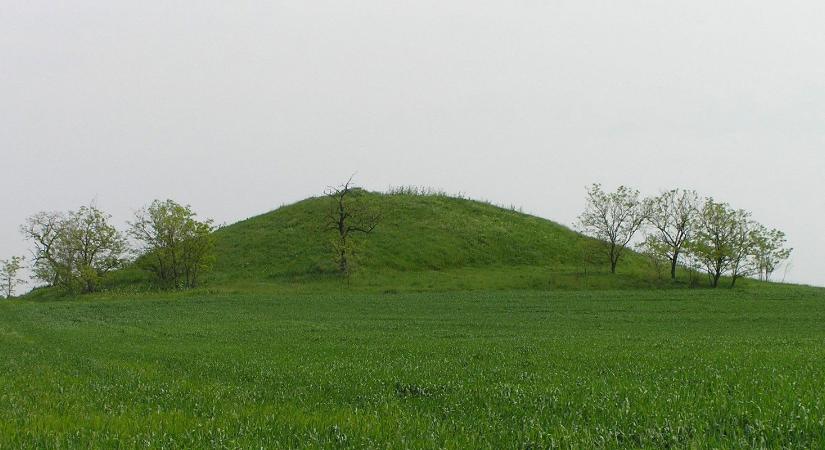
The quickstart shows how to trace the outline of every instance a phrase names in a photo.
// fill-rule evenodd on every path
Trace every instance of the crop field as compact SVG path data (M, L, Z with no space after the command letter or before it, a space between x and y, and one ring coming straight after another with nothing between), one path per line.
M820 290L776 285L757 290L548 291L363 294L354 293L306 294L192 292L165 296L41 302L3 302L0 309L0 447L237 448L546 448L683 447L704 448L759 447L820 448L825 446L825 299Z

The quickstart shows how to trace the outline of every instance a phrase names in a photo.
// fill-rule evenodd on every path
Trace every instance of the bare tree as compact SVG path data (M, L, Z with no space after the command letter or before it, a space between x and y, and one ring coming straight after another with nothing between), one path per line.
M23 268L24 257L14 256L7 260L0 261L0 285L2 285L3 296L8 299L13 297L15 294L16 288L26 281L19 278L19 273Z
M656 197L646 201L647 221L655 231L646 237L647 249L664 254L670 263L670 271L671 279L675 280L680 256L683 252L685 244L693 233L699 206L699 197L695 191L682 190L678 189L665 192Z
M350 273L352 257L354 253L354 245L352 237L355 234L369 235L373 232L381 220L381 214L363 199L364 190L353 185L351 176L347 182L336 187L328 187L324 194L330 199L330 209L327 216L326 226L337 233L333 246L336 261L340 273L346 275Z
M644 206L639 198L639 194L637 190L621 186L614 193L605 193L600 184L594 184L587 188L587 204L584 212L579 218L579 226L584 233L604 242L612 273L616 274L616 268L621 257L635 235L643 225L646 215Z

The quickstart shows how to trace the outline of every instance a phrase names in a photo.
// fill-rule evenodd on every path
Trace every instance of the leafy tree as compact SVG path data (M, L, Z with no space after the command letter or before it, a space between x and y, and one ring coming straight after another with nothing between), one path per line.
M654 270L658 279L662 279L664 269L666 265L669 266L671 262L670 255L670 247L655 236L647 236L644 241L640 243L637 247L639 253L646 257L650 265Z
M792 249L786 247L786 238L784 233L774 229L770 230L753 220L749 212L739 209L734 209L725 203L719 203L710 198L705 202L698 216L696 234L687 247L691 257L709 274L712 287L718 287L720 278L727 273L731 278L731 287L735 287L739 278L758 275L760 279L768 280L777 267L789 257Z
M639 191L622 186L612 193L605 193L600 184L594 184L587 188L587 204L584 212L579 218L579 226L584 233L604 242L612 273L616 274L616 268L621 257L635 235L643 225L646 215L645 208L639 197Z
M694 230L699 204L699 197L695 191L679 190L670 190L646 201L647 221L655 231L646 237L645 246L649 251L666 257L669 262L671 279L675 280L680 257L684 251L684 247Z
M5 298L12 298L15 294L16 287L26 281L19 278L19 273L23 268L24 257L14 256L9 259L0 261L0 283Z
M784 232L776 229L768 229L762 225L757 225L753 231L754 257L755 270L761 280L769 282L772 275L779 265L788 259L793 249L786 247L787 240Z
M731 279L731 287L734 287L739 278L750 276L755 273L756 266L754 263L754 257L756 249L756 240L755 229L757 225L751 218L751 214L742 210L735 210L733 217L733 232L730 245L731 255L731 265L730 269Z
M21 228L21 232L33 243L34 264L33 268L35 277L49 285L61 287L69 291L87 293L96 291L103 277L110 272L122 266L126 260L128 246L125 238L116 228L109 224L111 217L93 205L82 207L78 210L65 213L48 213L42 212L31 216Z
M374 231L381 220L380 212L371 207L363 198L364 190L352 185L352 177L345 183L336 187L329 187L324 194L331 200L326 224L328 228L336 232L336 236L332 246L336 263L341 274L346 275L350 273L353 254L356 246L352 236L356 234L369 235Z
M212 220L199 221L189 205L183 206L171 200L155 200L151 205L136 212L134 221L130 223L130 235L140 242L145 253L139 262L142 267L152 273L159 285L169 288L192 288L197 286L202 273L210 269L214 259L214 239L212 233L214 229Z
M43 282L50 286L56 286L60 284L59 274L62 262L58 260L63 242L60 238L63 224L65 219L63 213L53 212L40 212L29 217L20 228L21 233L33 244L32 254L33 258L32 269L34 278Z
M712 287L718 287L721 277L730 271L735 279L745 274L747 256L752 253L750 226L750 215L744 211L731 208L727 203L716 202L713 198L707 198L699 213L695 236L690 242L688 248L697 262L709 275Z

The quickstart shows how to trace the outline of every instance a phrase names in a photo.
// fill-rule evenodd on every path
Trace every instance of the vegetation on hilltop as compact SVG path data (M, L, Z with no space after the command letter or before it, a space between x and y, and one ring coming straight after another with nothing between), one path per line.
M458 196L414 188L399 188L387 193L368 192L348 183L324 196L311 198L213 231L211 221L197 221L192 210L169 200L138 211L129 233L143 243L137 262L108 275L112 268L123 266L122 236L106 222L105 230L115 233L110 241L119 245L105 270L86 270L84 264L64 271L53 255L66 256L68 262L80 261L71 251L51 252L50 241L30 230L54 232L58 242L84 242L61 238L65 215L40 213L29 220L28 236L34 239L36 275L47 284L61 286L70 274L83 280L92 277L83 290L143 290L155 288L193 288L202 281L211 288L258 285L285 286L308 283L320 289L339 282L342 273L348 286L387 290L600 288L698 286L702 270L710 274L713 287L727 274L734 284L738 278L759 274L765 279L788 256L783 233L757 225L746 213L709 199L701 206L695 193L675 190L643 201L637 191L622 187L615 193L604 193L598 184L588 189L587 208L580 221L582 234L546 219ZM638 253L632 247L641 231L646 232ZM671 281L662 277L662 266L671 265ZM52 218L61 226L48 229ZM718 239L717 229L728 233ZM721 211L715 217L706 211Z

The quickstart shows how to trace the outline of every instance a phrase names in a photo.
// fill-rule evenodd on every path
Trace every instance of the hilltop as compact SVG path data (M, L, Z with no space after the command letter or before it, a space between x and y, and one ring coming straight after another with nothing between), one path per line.
M354 274L345 282L351 287L385 291L477 289L521 289L645 287L671 285L658 278L644 257L629 251L616 276L609 275L607 266L595 255L597 242L555 222L485 202L438 194L395 193L391 194L360 191L358 201L380 211L383 218L374 233L367 237L358 237ZM336 234L325 226L325 218L331 206L327 197L313 197L221 228L215 232L216 258L213 270L205 279L205 286L242 288L272 286L306 289L324 289L328 285L341 283L330 248ZM141 282L141 275L133 268L116 275L114 284Z
M312 197L218 229L214 232L215 246L213 269L203 278L202 288L240 292L266 290L328 291L345 285L349 289L379 292L526 289L593 289L682 287L687 285L687 274L681 274L680 282L672 283L664 273L658 274L647 258L632 251L627 251L615 276L611 274L598 242L556 222L486 202L448 195L403 191L399 193L381 193L358 190L358 202L381 212L382 220L369 237L357 236L353 275L345 279L338 274L332 250L335 232L326 226L326 218L332 206L328 197ZM102 290L112 292L139 292L153 289L147 274L133 265L111 275ZM51 297L51 289L29 293L28 298Z

